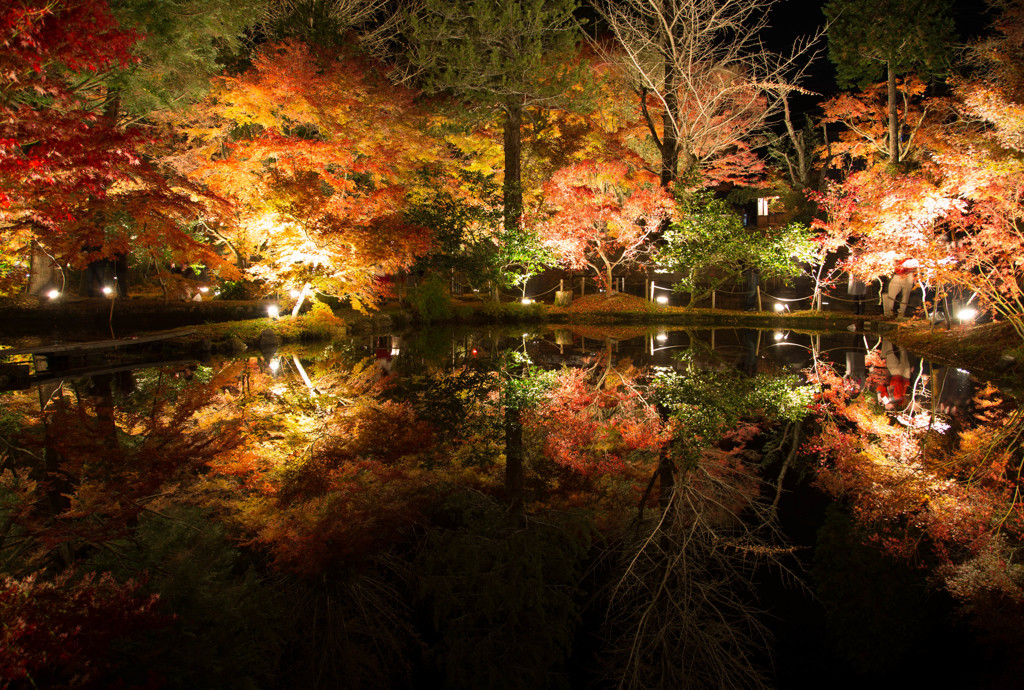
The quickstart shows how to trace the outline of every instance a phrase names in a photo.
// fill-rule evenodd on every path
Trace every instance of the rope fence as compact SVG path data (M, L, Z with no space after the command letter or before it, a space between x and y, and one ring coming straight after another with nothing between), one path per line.
M763 310L763 302L774 303L776 310L789 310L806 301L811 309L817 303L819 309L830 303L848 304L852 305L861 302L868 304L883 304L884 284L879 283L877 287L870 285L861 299L854 299L835 287L813 290L808 295L790 296L768 291L759 285L756 294L759 310ZM543 301L553 293L565 291L580 296L604 292L603 282L589 276L575 276L567 279L560 279L559 283L541 291L529 290L529 280L525 289L512 291L498 290L499 299L514 300ZM637 280L628 280L624 277L618 277L613 280L614 287L623 293L641 297L649 301L657 301L660 296L677 292L669 285L659 285L657 279L646 279L642 284ZM707 295L696 299L697 303L710 301L714 309L722 296L729 296L730 300L739 295L751 294L743 286L735 284L713 290ZM465 294L464 281L459 277L453 277L451 285L453 294Z

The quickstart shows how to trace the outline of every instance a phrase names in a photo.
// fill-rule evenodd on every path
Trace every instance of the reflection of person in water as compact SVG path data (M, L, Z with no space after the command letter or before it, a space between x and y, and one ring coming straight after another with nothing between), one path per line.
M393 367L392 340L390 336L382 336L377 338L374 347L375 367L378 372L378 377L382 379L391 376Z
M901 410L907 406L907 397L911 379L913 374L913 366L909 352L904 348L894 348L891 342L883 338L880 351L872 361L872 373L869 378L872 386L878 395L879 401L887 411Z
M952 416L961 413L967 413L975 391L975 385L968 372L962 369L947 367L934 367L931 380L932 390L938 411Z
M752 376L757 374L758 366L760 332L756 329L740 329L739 333L739 337L742 348L742 358L738 368L745 374Z
M861 336L855 336L852 343L852 347L846 351L846 369L844 377L846 388L851 398L856 398L863 390L867 382L866 359L866 344Z
M948 433L951 443L958 444L962 429L968 426L971 412L970 408L974 396L976 385L966 370L950 367L932 367L930 382L934 416L941 417L948 426Z

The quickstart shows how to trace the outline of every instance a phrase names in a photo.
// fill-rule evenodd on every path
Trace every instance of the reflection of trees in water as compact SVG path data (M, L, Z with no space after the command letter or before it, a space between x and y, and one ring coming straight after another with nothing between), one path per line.
M1015 563L1024 526L1024 510L1021 500L1024 436L1024 416L1012 401L991 384L978 385L965 371L916 362L907 352L882 341L878 350L868 349L866 385L872 394L863 395L825 364L817 370L823 405L816 406L819 431L809 442L821 453L816 482L832 495L843 498L865 536L890 557L913 562L937 575L940 585L955 594L968 610L992 596L1005 601L1007 616L1024 594L1024 574ZM859 374L851 368L848 378Z
M38 440L31 446L4 425L3 465L28 468L44 445L70 482L62 493L74 510L58 506L60 531L31 532L48 486L21 484L14 493L28 512L3 508L14 526L0 537L0 568L24 573L58 550L72 566L95 566L95 552L135 553L140 564L194 548L177 536L159 558L153 549L173 525L189 524L184 533L210 536L210 550L254 563L250 571L225 569L205 582L261 592L267 629L280 628L283 643L246 643L276 660L258 673L318 664L335 682L387 678L400 684L423 672L452 686L486 686L500 649L527 661L510 685L542 684L563 676L572 646L599 619L588 639L606 677L628 687L757 687L769 643L753 591L758 576L790 557L774 523L783 479L804 470L798 448L810 451L812 464L829 455L818 481L862 493L873 480L888 488L887 501L868 520L912 515L930 541L970 525L948 512L970 506L971 491L1006 498L1006 477L1018 466L992 444L1019 441L1010 403L989 387L974 392L956 371L924 368L908 398L938 413L965 417L957 441L895 423L862 395L851 400L841 379L824 378L825 362L815 365L827 411L808 447L803 439L810 392L795 378L762 373L788 369L753 332L718 332L718 351L696 332L672 337L706 344L671 360L671 366L653 370L640 363L646 352L673 344L653 331L633 342L588 331L546 340L543 332L433 337L430 357L410 351L418 340L369 339L364 345L281 353L218 372L208 367L140 373L122 391L99 380L71 400L75 415L48 411L48 438L23 406L15 423ZM948 580L964 590L991 560L988 551L950 551ZM509 485L506 416L521 423L522 483ZM186 616L199 616L170 593L186 590L186 568L164 572L153 587ZM136 568L118 555L104 567L128 578ZM202 624L241 650L244 643L214 621ZM981 535L1001 516L994 512L970 534ZM381 378L378 360L389 359L390 375ZM495 355L509 346L520 354L500 360ZM114 533L96 529L104 520L119 527ZM12 473L4 471L4 491L12 492ZM800 356L813 357L828 347L810 347ZM769 468L780 473L770 484L762 481ZM561 369L556 354L579 366ZM966 418L996 425L987 432ZM135 540L130 550L117 540L126 535Z

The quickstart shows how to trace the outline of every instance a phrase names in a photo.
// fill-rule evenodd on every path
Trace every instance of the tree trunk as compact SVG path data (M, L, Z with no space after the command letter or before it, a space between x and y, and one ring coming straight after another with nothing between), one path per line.
M888 97L889 131L890 158L893 165L899 165L900 161L899 123L897 117L897 100L896 77L891 61L887 65Z
M292 318L296 317L300 312L302 306L311 286L307 281L303 286L292 310L291 315Z
M660 179L662 187L671 187L677 178L678 164L678 139L676 118L678 114L678 80L674 63L667 50L664 64L665 76L665 110L663 115L662 160L662 167Z
M522 105L518 102L509 101L505 107L506 116L504 124L504 163L505 167L503 188L504 216L504 227L506 232L517 230L522 210L521 163L521 137Z
M660 480L659 504L663 510L668 507L675 485L676 475L675 477L676 466L672 459L669 445L664 448L660 454L658 467L656 473Z
M517 407L510 407L506 406L504 416L505 448L506 463L505 482L505 487L510 503L510 508L515 515L521 513L523 508L524 480L523 455L522 447L523 443L522 435L523 431L521 417L521 410Z

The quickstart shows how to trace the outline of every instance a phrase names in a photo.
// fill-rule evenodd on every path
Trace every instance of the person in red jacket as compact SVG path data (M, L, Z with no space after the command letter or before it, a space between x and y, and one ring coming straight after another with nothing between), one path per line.
M911 292L916 283L919 262L912 258L906 258L897 263L894 274L891 278L886 292L883 296L883 310L886 317L897 317L895 302L899 301L899 317L905 317L908 309Z

